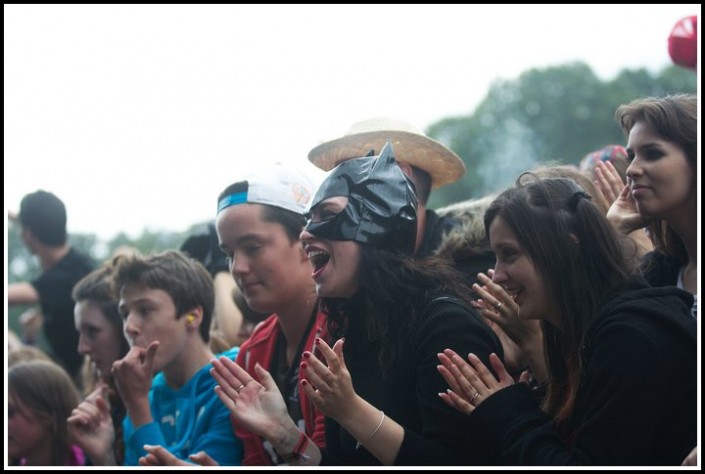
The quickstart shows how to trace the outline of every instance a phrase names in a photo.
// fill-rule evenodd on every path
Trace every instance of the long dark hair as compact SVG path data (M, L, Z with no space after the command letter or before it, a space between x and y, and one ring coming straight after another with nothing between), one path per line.
M544 409L555 419L558 426L562 426L571 416L581 377L582 361L581 349L586 330L598 312L600 303L607 295L625 286L628 272L621 241L604 215L590 201L586 192L571 179L561 178L539 179L528 172L518 179L516 187L505 191L489 206L484 219L486 230L498 216L510 227L543 279L549 295L558 309L561 327L556 327L544 321L544 349L549 373L547 394L544 400Z
M360 243L361 249L359 290L352 299L330 298L321 298L321 309L328 314L328 331L334 340L346 334L350 317L364 317L368 340L379 342L381 350L379 360L381 366L385 372L397 364L401 355L401 350L416 322L432 298L442 294L456 297L470 304L470 288L464 282L464 277L450 265L449 260L439 257L430 257L417 260L402 252L384 250Z
M695 187L697 176L697 161L698 123L697 94L677 94L660 98L652 97L637 99L629 103L618 107L615 114L615 118L627 137L636 122L643 122L664 139L677 144L683 149L687 160L693 172L692 180ZM655 219L648 227L650 237L654 244L655 248L666 254L675 257L682 265L688 261L688 255L684 244L681 239L666 222L661 219Z

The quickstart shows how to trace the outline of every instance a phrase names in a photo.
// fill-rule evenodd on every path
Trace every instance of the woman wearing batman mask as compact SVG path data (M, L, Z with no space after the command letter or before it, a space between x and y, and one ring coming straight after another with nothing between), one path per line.
M215 361L213 374L219 383L218 396L231 409L235 422L266 438L283 458L293 465L341 464L346 465L461 465L490 463L480 437L467 430L466 418L446 405L438 395L448 388L437 370L437 355L449 346L461 354L473 353L486 362L492 352L502 357L501 343L472 307L462 277L443 260L434 257L416 261L412 256L415 240L417 198L412 185L396 164L389 141L379 155L346 161L331 171L314 197L301 239L313 267L313 279L335 343L331 346L321 340L315 353L304 351L300 366L307 376L300 382L310 398L325 415L326 448L323 452L296 427L287 414L284 402L271 376L262 368L257 369L258 381L229 360Z

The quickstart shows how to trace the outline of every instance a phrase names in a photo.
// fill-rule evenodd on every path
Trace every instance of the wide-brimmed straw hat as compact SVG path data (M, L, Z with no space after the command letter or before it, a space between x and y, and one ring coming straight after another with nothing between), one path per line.
M411 125L400 120L388 118L376 118L355 123L344 136L318 145L309 152L308 159L315 165L325 171L330 170L343 161L364 156L372 149L378 154L387 140L391 141L397 161L412 165L429 173L432 181L432 190L458 180L465 172L465 165L458 155L442 144L428 137Z

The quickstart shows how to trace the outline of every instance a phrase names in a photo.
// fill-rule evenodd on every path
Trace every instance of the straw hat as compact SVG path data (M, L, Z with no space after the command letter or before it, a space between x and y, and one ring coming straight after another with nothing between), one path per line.
M378 155L387 140L392 142L394 153L399 161L410 164L429 173L432 180L432 190L458 180L465 172L465 165L458 155L442 144L428 137L410 124L396 119L384 118L376 118L359 122L353 125L345 136L318 145L309 152L308 159L315 165L325 171L330 170L343 161L364 156L373 148Z

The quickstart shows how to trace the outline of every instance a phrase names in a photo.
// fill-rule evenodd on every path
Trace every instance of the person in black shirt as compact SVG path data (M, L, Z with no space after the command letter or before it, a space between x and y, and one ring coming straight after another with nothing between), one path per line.
M67 218L64 203L54 194L40 190L25 196L21 202L19 215L15 218L20 224L23 242L30 252L38 257L43 273L33 281L13 284L8 286L8 306L24 304L29 305L40 304L44 321L43 330L49 345L48 350L80 386L80 371L84 357L77 350L79 335L74 324L74 303L71 294L74 285L96 267L92 259L70 246L67 240L66 222Z

